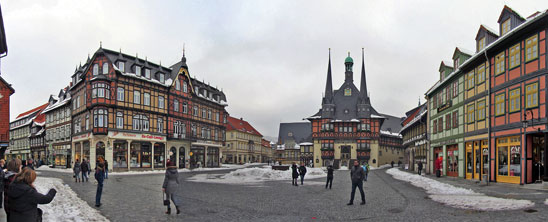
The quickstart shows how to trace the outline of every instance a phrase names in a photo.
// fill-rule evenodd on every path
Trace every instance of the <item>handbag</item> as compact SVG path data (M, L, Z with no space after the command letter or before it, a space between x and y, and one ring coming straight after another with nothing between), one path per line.
M164 206L168 206L170 203L169 204L169 199L165 198L167 197L164 191L163 194L163 204Z

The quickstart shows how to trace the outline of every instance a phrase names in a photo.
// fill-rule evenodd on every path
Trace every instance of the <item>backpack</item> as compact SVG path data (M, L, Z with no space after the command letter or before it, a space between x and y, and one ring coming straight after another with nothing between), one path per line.
M362 167L365 173L366 172L367 174L367 167L365 165L363 166Z

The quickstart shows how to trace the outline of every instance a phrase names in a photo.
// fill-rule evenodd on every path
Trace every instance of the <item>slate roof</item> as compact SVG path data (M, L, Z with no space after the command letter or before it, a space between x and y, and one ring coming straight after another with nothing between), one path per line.
M198 92L194 92L202 98L209 99L208 94L207 96L205 92L211 93L214 96L212 97L219 96L219 100L221 104L226 104L227 102L226 96L223 91L220 91L220 90L194 78L190 77L192 82L190 83L194 87L198 87ZM170 78L174 80L179 72L180 67L182 66L186 68L188 72L188 69L186 63L186 58L183 57L181 61L179 61L171 66L170 67L171 71ZM217 101L212 101L215 102Z
M380 115L385 117L383 124L381 126L381 130L384 131L388 131L392 133L399 133L402 127L401 124L402 119L403 121L403 117L398 117L386 114L380 114Z
M227 124L227 131L234 130L236 130L242 132L253 134L262 137L262 134L257 131L253 126L246 121L242 119L238 119L230 116L227 119L228 123Z
M280 123L279 133L278 138L278 144L283 144L289 139L293 139L298 145L298 143L307 142L312 142L312 126L310 122L295 122L291 123ZM291 136L288 134L291 132Z

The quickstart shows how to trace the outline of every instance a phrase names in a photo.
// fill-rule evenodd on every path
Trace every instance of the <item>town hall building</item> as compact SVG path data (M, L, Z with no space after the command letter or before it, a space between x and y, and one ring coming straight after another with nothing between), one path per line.
M331 61L329 57L326 86L321 109L315 114L307 119L311 122L312 132L314 167L324 167L332 164L336 168L351 165L355 159L362 164L366 162L375 167L386 164L402 162L404 154L402 146L402 138L400 132L402 118L388 115L377 112L371 104L367 89L364 60L362 48L362 65L360 85L359 89L354 85L353 76L353 60L349 54L345 61L345 81L338 89L334 90L332 84Z

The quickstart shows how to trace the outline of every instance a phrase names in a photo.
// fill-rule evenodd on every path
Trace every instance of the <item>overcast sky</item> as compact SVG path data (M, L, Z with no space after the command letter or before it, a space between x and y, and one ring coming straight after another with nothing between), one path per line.
M103 47L144 58L168 66L180 60L184 43L186 47L187 62L192 76L223 89L228 99L227 111L236 118L243 117L265 136L277 136L280 122L294 122L313 115L319 110L325 86L328 55L328 47L332 49L333 88L338 89L344 80L344 59L349 51L355 62L354 81L359 88L361 61L361 48L365 47L365 59L368 88L373 106L380 112L400 116L417 105L419 96L423 102L424 94L439 78L438 68L441 60L450 60L456 46L474 50L476 33L481 23L498 30L497 19L505 3L525 17L535 12L548 9L548 1L512 1L508 0L480 1L471 0L451 1L259 1L80 1L65 0L52 1L0 0L5 24L9 54L1 60L2 77L12 84L16 91L11 97L11 120L20 113L47 102L50 94L56 94L68 84L76 66L97 50L101 41Z

